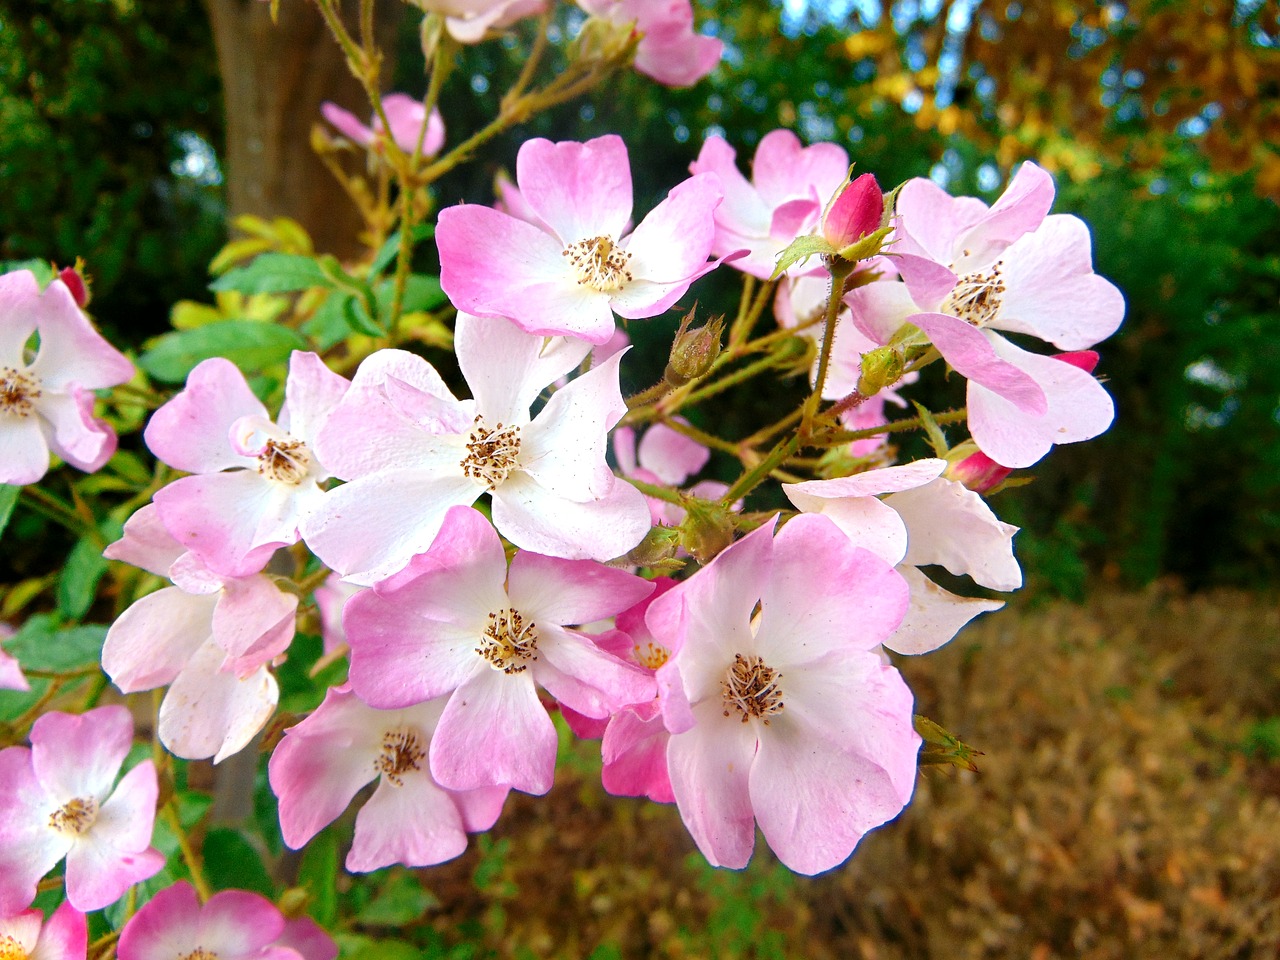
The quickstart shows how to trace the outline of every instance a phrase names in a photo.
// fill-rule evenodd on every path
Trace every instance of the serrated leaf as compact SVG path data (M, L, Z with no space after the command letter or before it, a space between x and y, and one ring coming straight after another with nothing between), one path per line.
M19 496L22 487L9 485L0 485L0 537L2 537Z
M368 276L371 282L397 257L401 240L401 232L397 231L386 240L378 252L369 268ZM434 236L434 225L429 223L419 224L412 228L411 236L414 246L423 239Z
M807 259L815 254L834 253L834 249L824 237L813 235L797 238L778 255L775 269L770 279L775 281L792 265Z
M912 401L927 437L936 457L945 459L950 449L944 433L929 410L917 401Z
M139 365L155 379L171 383L183 382L191 370L200 362L211 357L221 356L231 360L246 374L256 372L287 359L294 349L303 350L309 348L306 340L294 330L281 326L242 320L227 320L186 331L162 335L138 360Z
M258 256L247 266L231 270L212 282L208 287L215 291L235 291L248 294L289 292L331 285L320 265L314 258L295 254L268 252Z
M67 672L98 664L107 628L97 624L63 628L52 614L40 614L30 618L6 644L6 650L20 661L23 668L54 672Z

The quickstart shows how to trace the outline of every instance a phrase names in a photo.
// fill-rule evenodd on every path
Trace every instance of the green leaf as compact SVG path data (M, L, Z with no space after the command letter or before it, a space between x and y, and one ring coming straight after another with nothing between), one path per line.
M791 266L796 263L807 259L815 254L834 253L834 249L824 237L813 235L797 238L778 255L775 269L770 279L775 280L779 277Z
M361 925L399 927L421 917L430 909L439 907L439 899L419 885L411 874L399 871L393 871L377 895L360 913Z
M35 275L39 288L43 291L54 278L56 274L51 264L43 259L29 259L20 261L0 261L0 273L15 272L21 270L29 270Z
M312 315L303 325L301 329L315 344L319 350L324 351L343 341L350 334L351 327L347 317L347 311L354 298L348 294L333 290L325 299Z
M20 494L21 486L0 485L0 536L2 536Z
M941 428L936 421L930 411L914 399L912 403L916 410L931 447L936 457L945 459L950 449L944 434Z
M339 933L337 939L341 949L340 956L347 960L423 960L423 955L418 948L404 941L396 940L378 940L357 934Z
M402 308L402 312L427 311L435 309L443 305L447 299L440 286L438 277L420 274L412 274L407 278ZM394 295L394 280L386 280L379 284L377 290L377 298L381 315L386 315L389 311Z
M288 292L330 286L329 282L317 261L311 257L273 252L258 255L248 266L231 270L211 283L208 288L215 291L233 291L248 294Z
M294 349L303 350L309 348L305 338L291 328L246 320L227 320L190 330L166 334L154 340L154 345L139 358L139 365L156 380L172 383L183 382L192 368L202 361L217 356L227 357L248 375L286 360Z
M101 524L98 530L101 538L83 537L70 552L59 576L56 589L56 602L58 611L67 619L78 620L88 612L96 596L97 586L108 565L108 561L102 555L102 543L114 542L122 535L122 526L119 522L108 519Z
M337 917L337 896L336 883L339 870L339 847L336 833L331 827L324 830L307 844L298 873L298 884L306 889L310 897L308 912L317 923L324 927L332 927Z
M350 329L358 333L378 337L386 336L386 331L370 316L364 304L359 298L351 297L344 302L344 318Z
M244 889L260 893L270 899L275 895L274 884L258 852L242 832L231 828L211 828L206 835L202 850L208 879L216 889Z
M107 628L102 625L85 625L63 629L59 626L57 618L50 614L42 614L31 617L6 644L6 650L19 659L23 668L54 672L61 672L75 670L98 663Z
M370 265L368 277L372 282L397 256L401 240L401 232L397 231L387 239ZM434 234L434 225L429 223L419 224L412 228L411 236L414 244Z

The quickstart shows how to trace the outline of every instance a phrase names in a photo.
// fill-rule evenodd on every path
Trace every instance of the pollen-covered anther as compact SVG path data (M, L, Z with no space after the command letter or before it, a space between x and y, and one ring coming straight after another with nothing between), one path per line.
M509 608L504 610L489 613L487 625L479 646L474 650L494 668L510 675L521 673L528 669L529 663L537 660L538 635L533 621L526 623L521 613Z
M726 672L725 679L721 681L725 717L731 717L733 709L738 712L743 723L753 718L760 718L766 726L770 723L770 717L782 711L785 705L779 684L782 674L767 666L759 657L736 654L733 662Z
M648 669L655 670L664 665L670 659L670 651L665 647L649 642L643 647L636 645L633 649L633 654L636 662Z
M34 409L34 401L42 396L39 379L28 372L9 367L0 367L0 413L26 417L31 415Z
M0 935L0 960L27 960L28 955L20 942L10 935Z
M465 476L483 481L491 492L504 482L511 471L517 467L521 444L520 429L515 426L504 426L500 421L492 430L486 426L482 417L477 416L475 420L466 445L467 455L460 463Z
M954 315L976 327L982 327L995 318L1000 309L1005 291L1005 284L1002 275L1002 264L998 261L985 272L976 272L962 276L942 305L942 312Z
M258 472L263 476L273 481L296 486L304 480L310 468L311 456L304 442L296 440L273 440L267 441L263 450L258 456Z
M561 253L573 266L580 284L600 292L611 293L618 291L623 285L632 281L634 277L627 267L632 255L608 236L599 236L571 243Z
M219 960L219 954L214 951L208 950L202 947L198 947L192 951L179 957L178 960Z
M420 764L427 754L422 747L415 731L398 729L387 731L383 736L381 753L374 762L375 770L396 786L403 786L403 774L421 769Z
M49 816L49 826L55 830L66 835L77 836L84 834L91 828L96 820L99 809L97 801L93 797L73 798Z

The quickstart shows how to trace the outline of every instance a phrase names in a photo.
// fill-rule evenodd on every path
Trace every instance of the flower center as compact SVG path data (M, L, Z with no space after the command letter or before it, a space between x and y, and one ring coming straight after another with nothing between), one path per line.
M528 669L529 663L537 660L538 635L533 621L526 623L521 613L510 608L488 614L488 623L479 646L474 650L494 668L510 675L521 673Z
M465 476L483 481L491 492L504 482L511 471L517 467L521 444L520 429L515 426L504 426L500 421L492 430L486 426L482 417L477 415L466 444L467 455L460 463Z
M632 255L609 237L598 236L593 238L581 240L571 244L563 250L562 255L567 258L575 270L579 283L597 291L609 293L615 292L634 278L627 267Z
M420 770L420 762L426 755L425 749L420 745L416 732L411 730L391 730L384 734L381 753L375 761L375 769L397 787L403 785L403 776L406 772Z
M27 960L28 955L18 940L9 935L0 935L0 960Z
M271 480L288 485L297 486L305 479L311 464L311 457L306 444L298 440L267 440L263 450L258 456L258 473Z
M762 718L764 725L769 725L771 716L782 711L784 707L781 690L778 685L782 674L767 666L759 657L736 654L733 662L721 683L725 717L732 716L732 710L737 710L743 723L752 718Z
M633 655L636 662L650 670L655 670L664 665L670 659L670 651L666 648L651 642L646 644L643 648L637 645L633 648Z
M178 960L218 960L218 953L208 950L202 947L198 947L194 950L181 956Z
M1002 273L1002 264L998 261L987 271L963 275L941 306L941 312L952 314L977 327L983 327L996 316L1000 309L1005 289Z
M50 815L49 826L61 833L76 836L84 834L93 826L98 813L98 802L91 797L72 799Z
M27 372L10 367L0 367L0 414L9 414L24 418L30 416L34 408L34 401L42 396L39 379Z

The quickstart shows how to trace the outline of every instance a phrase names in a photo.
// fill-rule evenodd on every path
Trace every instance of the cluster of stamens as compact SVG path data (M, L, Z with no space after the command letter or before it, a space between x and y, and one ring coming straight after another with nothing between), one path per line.
M24 417L30 416L34 408L34 401L42 395L39 379L26 372L10 367L0 367L0 414L8 414Z
M783 711L784 705L779 684L782 674L769 667L757 656L748 657L737 653L721 683L724 706L723 716L730 717L733 710L737 710L743 723L752 718L760 718L765 725L769 725L771 716Z
M995 318L1000 309L1005 291L1001 262L997 262L986 272L976 272L962 276L941 307L942 312L956 316L976 327L982 327Z
M536 654L538 639L535 624L531 621L526 624L521 613L509 608L488 614L488 622L480 644L474 650L493 667L509 675L521 673L528 669L529 663L538 659Z
M618 291L623 285L632 281L633 277L627 266L632 255L609 237L598 236L572 243L561 252L574 268L580 284L600 292L612 293Z
M27 960L28 955L19 941L10 935L4 934L0 934L0 960Z
M202 947L197 947L196 949L180 957L179 960L218 960L219 955L214 951L208 950Z
M273 440L267 440L264 450L258 455L258 473L273 481L296 486L304 480L310 467L311 459L308 449L303 441L293 440Z
M665 647L649 642L643 648L638 645L634 646L633 653L636 662L650 670L655 670L664 665L670 659L670 651Z
M487 428L482 417L477 416L475 420L466 445L468 454L460 463L465 476L483 481L491 493L506 480L509 473L517 467L521 444L520 429L515 426L504 426L500 421L493 429Z
M92 827L98 814L98 802L91 797L72 799L50 815L49 826L61 833L74 836L84 834Z
M403 786L403 776L406 772L420 770L420 763L426 755L426 751L420 746L416 732L411 730L393 730L385 732L382 743L382 751L374 763L375 770L396 786Z

